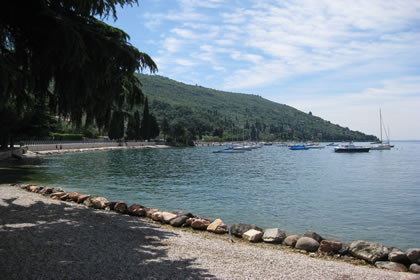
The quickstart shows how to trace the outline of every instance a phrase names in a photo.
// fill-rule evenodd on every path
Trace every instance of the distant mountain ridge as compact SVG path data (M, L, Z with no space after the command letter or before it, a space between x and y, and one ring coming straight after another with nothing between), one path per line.
M325 141L375 141L378 137L347 129L307 113L298 110L290 106L273 102L256 95L226 92L202 87L197 85L188 85L162 76L138 74L142 87L143 93L148 97L150 110L161 123L165 117L172 127L177 124L185 128L186 132L199 137L211 136L237 140L257 138L261 140L302 140Z

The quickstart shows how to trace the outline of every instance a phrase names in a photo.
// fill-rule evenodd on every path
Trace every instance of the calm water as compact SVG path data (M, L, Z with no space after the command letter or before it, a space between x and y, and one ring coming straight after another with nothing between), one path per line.
M257 224L262 227L280 227L290 234L295 233L300 234L308 230L316 231L325 237L343 241L349 241L361 239L379 242L404 249L420 246L420 142L396 142L396 147L390 151L372 151L368 153L350 154L334 153L332 147L321 150L291 151L284 147L266 146L260 149L240 154L215 154L211 152L221 147L203 147L179 149L147 149L92 152L45 157L36 162L37 168L28 168L23 181L62 186L65 190L104 196L111 200L120 200L166 210L187 210L204 217L219 217L229 224L240 222Z

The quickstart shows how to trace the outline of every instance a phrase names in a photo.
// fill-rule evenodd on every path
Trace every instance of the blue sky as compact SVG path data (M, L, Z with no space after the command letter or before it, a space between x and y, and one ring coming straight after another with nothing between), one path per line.
M116 23L110 17L107 22L126 31L131 37L131 44L150 55L158 65L158 74L179 81L225 91L256 94L273 101L289 105L351 129L379 136L379 111L381 107L385 127L390 129L391 139L420 139L420 1L416 0L298 0L261 0L257 1L235 0L140 0L138 6L118 8Z

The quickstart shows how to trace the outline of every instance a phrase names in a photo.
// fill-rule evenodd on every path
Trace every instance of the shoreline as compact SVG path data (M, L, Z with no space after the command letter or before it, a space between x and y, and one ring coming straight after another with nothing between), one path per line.
M0 208L2 213L0 223L0 232L11 239L24 238L19 240L0 240L0 255L12 256L7 262L17 261L17 266L27 265L31 267L33 262L38 262L34 257L18 249L15 253L8 251L13 249L12 242L28 242L38 244L42 247L52 242L59 245L64 251L54 253L59 260L63 260L68 248L75 259L85 258L79 254L87 250L96 252L104 241L110 247L108 238L115 239L112 246L121 247L131 251L136 248L160 252L161 245L165 248L163 254L156 259L150 260L155 264L159 262L163 267L153 265L151 270L147 267L139 266L139 256L132 256L137 262L128 264L117 261L117 265L128 265L127 275L134 275L141 270L143 275L159 279L173 276L174 269L178 270L181 264L185 273L177 279L206 279L242 279L246 278L285 279L419 279L418 274L395 272L363 266L357 266L338 260L333 260L311 257L296 250L292 251L287 247L261 243L255 244L236 239L231 243L226 235L216 235L207 232L175 228L143 218L119 214L112 211L96 210L77 203L51 199L45 196L23 190L16 186L0 185ZM135 240L125 240L124 236L135 228L141 229L140 233L148 232L153 234L141 237L137 233L131 236ZM108 249L98 255L99 259L106 259L114 254ZM64 229L56 228L52 235L48 229L56 223L64 225ZM72 260L70 265L90 270L95 268L87 268L76 260ZM96 229L91 227L97 224L88 219L99 219L100 228ZM26 261L20 261L18 257L21 253ZM80 278L91 275L87 270ZM65 243L72 239L70 249ZM48 238L47 243L37 239ZM49 253L48 245L42 249ZM106 269L112 276L114 267L112 271ZM91 241L96 245L92 249ZM118 254L125 254L128 252L118 252ZM57 266L52 272L61 268ZM49 260L48 253L44 256ZM70 229L70 233L63 232ZM9 248L3 244L10 244ZM22 273L28 269L23 268ZM57 261L52 261L57 265Z

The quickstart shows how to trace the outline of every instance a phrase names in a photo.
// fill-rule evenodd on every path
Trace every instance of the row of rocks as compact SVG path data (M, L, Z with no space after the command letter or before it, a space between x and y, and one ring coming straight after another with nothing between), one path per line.
M414 273L420 273L420 248L416 248L410 249L405 252L397 248L389 247L378 243L363 241L354 241L349 246L345 245L341 242L327 240L315 232L309 231L305 232L302 236L294 235L287 236L284 230L278 228L262 229L255 225L242 223L234 224L229 228L221 219L206 219L195 216L191 213L183 211L177 211L169 212L145 207L139 204L128 205L121 201L111 202L103 197L94 197L84 194L80 194L76 192L66 193L61 188L43 187L35 185L21 185L21 187L29 191L49 196L53 199L78 203L92 208L118 212L118 213L141 217L147 217L157 222L164 224L168 224L175 227L189 227L195 230L207 231L218 234L227 234L235 236L251 242L262 242L276 244L280 244L301 250L303 252L309 252L311 256L322 255L327 255L339 257L353 257L374 265L379 268L402 272L410 271Z

